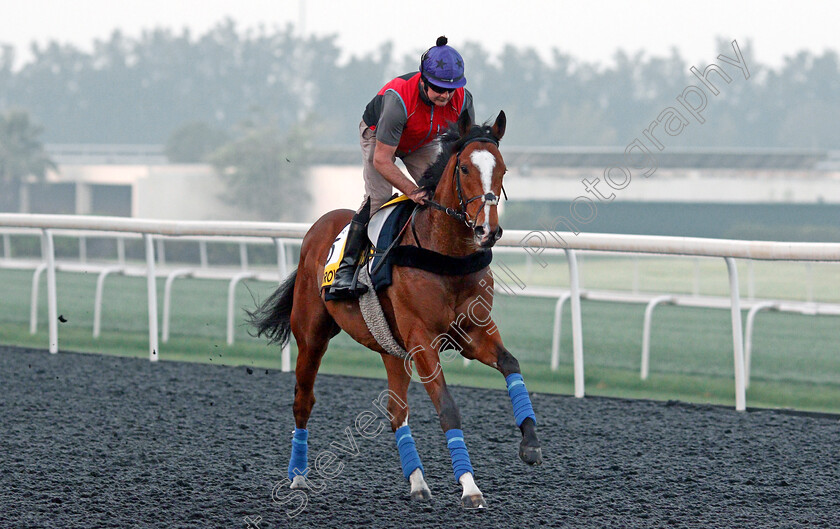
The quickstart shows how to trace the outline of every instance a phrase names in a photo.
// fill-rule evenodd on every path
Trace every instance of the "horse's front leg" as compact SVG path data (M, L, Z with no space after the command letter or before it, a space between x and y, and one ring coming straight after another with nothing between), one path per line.
M465 442L464 434L461 428L461 419L459 410L446 385L437 351L430 347L416 346L410 351L411 358L414 362L421 380L437 411L442 429L445 434L450 455L455 480L462 486L461 504L466 509L482 509L487 507L486 502L474 479L474 470L471 463ZM410 363L406 361L407 372L410 368Z
M467 358L477 360L500 371L505 378L507 389L512 403L515 421L522 434L519 451L519 457L526 463L530 465L538 465L542 463L542 455L540 442L536 430L536 418L530 398L521 373L518 361L504 346L495 325L491 320L490 325L477 326L469 334L471 341L463 346L461 354Z

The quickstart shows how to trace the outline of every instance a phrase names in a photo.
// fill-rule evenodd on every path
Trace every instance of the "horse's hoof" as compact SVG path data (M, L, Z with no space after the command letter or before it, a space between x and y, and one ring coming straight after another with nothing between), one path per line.
M412 501L425 502L430 501L432 497L429 489L425 488L421 489L415 490L410 493L410 498Z
M305 477L301 475L296 475L293 480L290 486L291 489L302 489L307 488Z
M535 447L525 446L521 444L519 452L519 456L522 461L529 465L540 465L542 462L542 455L540 447Z
M465 509L487 509L487 504L482 494L477 494L473 495L463 496L461 499L462 507Z

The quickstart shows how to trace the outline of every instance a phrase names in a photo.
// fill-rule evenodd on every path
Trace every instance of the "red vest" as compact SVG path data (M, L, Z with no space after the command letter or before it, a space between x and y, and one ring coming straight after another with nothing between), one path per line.
M419 81L421 76L419 72L411 77L406 75L394 79L385 85L376 95L382 96L388 90L396 92L400 97L406 109L408 118L397 148L399 152L407 154L429 143L448 128L450 124L457 121L462 109L465 97L464 87L456 89L448 104L442 108L425 102L420 96Z

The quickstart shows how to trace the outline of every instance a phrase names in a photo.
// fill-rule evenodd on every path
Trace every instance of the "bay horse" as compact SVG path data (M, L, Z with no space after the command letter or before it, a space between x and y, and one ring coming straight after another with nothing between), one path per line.
M265 335L274 343L286 344L291 330L297 343L296 383L293 409L295 424L289 468L291 488L306 487L308 422L315 400L313 389L320 363L331 338L343 330L362 345L381 354L387 373L388 389L387 413L396 441L404 475L410 484L410 499L430 501L431 495L408 423L407 391L412 375L411 360L435 407L450 451L455 480L462 486L461 504L465 508L486 508L486 502L476 482L461 428L460 412L447 387L440 363L440 352L447 347L498 370L504 376L513 408L515 421L522 434L518 456L527 464L541 464L542 456L536 429L536 419L516 358L505 348L489 313L492 307L493 279L489 266L465 274L441 275L418 268L394 266L392 285L377 294L393 336L405 351L412 352L406 361L387 352L374 338L360 313L358 299L326 301L320 287L328 251L342 228L348 224L354 212L337 209L326 214L314 223L303 239L298 267L262 305L249 315L258 336ZM501 236L497 207L506 168L498 147L507 123L502 111L492 125L474 125L467 114L437 140L442 151L417 184L435 192L432 199L415 211L412 230L404 230L403 245L415 246L436 252L452 263L489 250ZM477 306L487 314L476 315Z

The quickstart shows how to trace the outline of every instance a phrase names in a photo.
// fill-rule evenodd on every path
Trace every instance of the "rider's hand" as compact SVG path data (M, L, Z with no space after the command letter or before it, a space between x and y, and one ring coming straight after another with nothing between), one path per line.
M418 187L406 195L416 203L421 205L425 205L425 201L431 199L432 195L431 190L426 189Z

